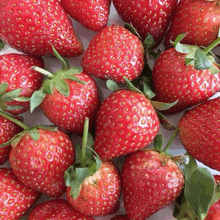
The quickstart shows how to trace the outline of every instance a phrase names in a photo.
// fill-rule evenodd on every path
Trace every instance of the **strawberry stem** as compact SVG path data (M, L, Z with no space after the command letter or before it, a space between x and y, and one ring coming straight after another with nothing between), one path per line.
M3 117L8 119L16 124L25 130L28 129L29 129L29 127L19 120L13 117L8 114L3 112L4 111L0 111L0 115L3 116Z
M36 66L32 66L31 68L36 71L44 75L49 77L50 78L54 78L54 75L48 71L42 68Z
M169 141L163 151L164 152L166 152L170 147L177 135L179 131L179 130L178 126L174 131Z
M205 48L204 47L203 51L206 55L208 53L219 44L220 44L220 37L218 38Z
M83 168L85 165L86 148L88 139L88 134L89 120L90 119L86 118L84 124L83 136L82 141L82 147L81 160L81 164Z

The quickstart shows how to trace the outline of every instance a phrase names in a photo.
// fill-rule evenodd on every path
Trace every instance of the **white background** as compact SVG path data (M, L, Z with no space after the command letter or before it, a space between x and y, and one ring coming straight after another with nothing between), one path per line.
M24 114L23 113L24 121L28 126L32 126L38 124L51 125L51 123L44 115L38 107L31 115L30 111ZM78 38L80 39L84 46L84 49L86 49L90 41L96 34L96 33L92 31L87 29L77 22L72 19L74 29ZM175 219L172 215L173 204L172 205L160 211L148 218L148 220L171 220ZM54 71L60 69L61 67L60 63L54 58L48 57L44 57L45 64L45 68L50 71ZM185 153L185 151L178 137L177 137L173 144L168 152L174 155L183 154ZM111 7L108 25L114 24L118 24L122 26L125 24L120 18L116 12L113 4ZM101 101L108 96L111 92L107 89L104 80L95 79L99 88L100 98ZM173 123L174 126L177 126L179 120L183 113L180 113L175 115L166 117ZM80 66L82 56L74 58L68 58L69 64L76 66ZM159 133L163 133L165 138L165 145L171 137L172 131L167 131L162 128L161 127ZM5 49L0 52L0 54L10 53L14 52L19 53L19 52L13 49L6 45ZM73 134L71 138L75 147L77 143L81 143L81 138L80 138ZM114 159L119 168L121 168L124 158L125 157L122 157ZM41 195L43 196L38 200L36 204L38 204L51 198L45 195ZM125 211L123 207L123 202L121 198L121 206L119 212L116 214L125 214ZM101 220L108 220L115 215L100 217L94 219ZM11 165L7 162L0 167L8 167ZM209 169L213 174L218 174L218 172L213 170ZM21 219L27 219L27 215ZM200 162L199 165L205 167ZM65 198L65 194L61 197ZM152 147L152 143L149 147Z

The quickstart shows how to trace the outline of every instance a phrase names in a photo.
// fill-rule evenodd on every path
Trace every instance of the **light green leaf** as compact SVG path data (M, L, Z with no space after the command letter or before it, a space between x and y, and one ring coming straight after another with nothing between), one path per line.
M5 105L5 110L9 111L20 110L25 109L25 107L17 105Z
M86 85L87 83L86 82L79 79L75 76L73 74L71 75L63 75L62 79L68 79L82 84Z
M106 85L109 90L114 91L121 89L120 88L118 84L114 81L110 79L109 78L106 82Z
M69 85L64 81L62 80L57 81L59 80L57 78L56 81L54 83L55 88L63 95L68 97L70 93Z
M128 88L133 91L137 92L141 94L143 94L140 90L135 87L128 79L127 77L124 77L126 83Z
M177 104L178 100L174 101L176 102L169 103L165 103L156 101L151 101L152 105L157 109L161 111L163 110L167 110L171 108L172 107Z
M0 50L2 50L3 49L5 45L4 43L0 38Z
M49 80L45 80L45 82L43 86L43 93L46 94L53 94L53 80L47 79Z
M157 95L152 91L152 90L150 86L148 86L148 83L147 85L144 81L143 84L143 92L145 96L149 99L151 99Z
M34 141L35 141L39 140L40 136L39 131L36 129L32 129L28 131L29 134Z
M30 97L26 97L23 96L14 98L13 99L20 102L26 102L30 101Z
M75 169L73 165L71 166L69 166L65 172L64 175L65 185L67 186L71 186L71 183L75 177Z
M153 36L152 35L148 33L146 38L144 40L143 44L146 49L148 49L155 45L156 43Z
M8 83L3 83L1 84L0 85L0 95L4 94L6 91L8 87Z
M32 95L30 102L30 109L31 113L32 113L34 109L40 105L44 99L46 95L47 94L44 94L42 90L37 90L39 91L35 91Z
M160 152L162 150L164 143L164 136L162 134L158 134L154 140L154 149Z
M217 75L220 71L220 69L215 65L213 63L209 69L210 72L215 75L216 73Z
M196 161L192 156L187 153L189 157L189 161L188 162L184 167L184 172L185 180L189 180L191 177L193 173L197 168L198 166Z
M207 69L209 69L212 65L212 64L206 55L201 49L197 49L195 55L194 68L198 70Z
M16 89L3 94L0 98L0 101L3 102L9 102L14 101L14 98L16 98L21 94L22 90L21 87L20 89Z

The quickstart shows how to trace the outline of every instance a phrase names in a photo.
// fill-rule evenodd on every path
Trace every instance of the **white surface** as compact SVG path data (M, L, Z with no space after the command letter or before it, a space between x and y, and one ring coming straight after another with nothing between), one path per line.
M32 126L38 124L51 125L51 123L43 114L38 107L31 115L30 111L24 114L23 113L24 121L28 126ZM82 42L84 46L84 49L86 49L90 41L96 34L96 33L87 29L77 22L72 19L74 29L78 37ZM173 207L172 205L158 212L149 218L147 220L173 220L172 211ZM44 57L45 64L45 68L50 71L54 71L62 67L60 64L55 58ZM169 151L169 153L176 155L186 153L179 139L177 137L174 142ZM108 25L115 24L124 25L124 23L117 14L113 5L111 7ZM101 101L108 96L111 92L107 89L103 80L95 79L99 88L100 96ZM175 126L177 126L179 120L182 115L182 113L167 117L173 124ZM76 66L80 66L82 56L74 58L69 58L68 60L70 64ZM165 144L169 140L172 133L172 131L167 131L161 128L159 132L164 134L165 140ZM0 54L10 53L14 52L18 52L6 45L6 48L0 52ZM72 135L71 138L75 146L77 143L81 143L81 139L75 135ZM120 168L123 162L124 157L113 159ZM49 199L50 199L47 195L43 195L37 202L36 204L38 204ZM116 214L125 214L125 211L123 207L123 202L121 198L121 206L119 212ZM108 220L115 215L100 217L94 219L101 220ZM2 167L10 167L9 163L7 161ZM219 172L209 169L214 174L218 174ZM21 219L27 219L27 215ZM198 164L204 167L206 167L200 163ZM152 147L152 143L151 145L148 147ZM65 198L65 195L62 197Z

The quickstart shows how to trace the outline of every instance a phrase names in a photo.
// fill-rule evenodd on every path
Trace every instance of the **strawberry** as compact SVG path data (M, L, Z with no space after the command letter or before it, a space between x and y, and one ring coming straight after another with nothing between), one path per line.
M66 56L80 56L83 52L83 47L77 38L74 31L70 20L58 0L43 0L39 1L25 0L10 0L8 1L0 0L0 37L4 40L11 46L18 50L23 51L23 52L40 56L47 55L53 55L50 43L58 50L61 55Z
M60 128L66 131L81 135L83 131L83 126L85 118L87 117L91 120L90 127L92 127L95 121L96 113L100 103L99 98L97 86L93 78L80 68L70 67L68 63L64 60L58 56L58 57L63 63L63 68L57 71L53 74L40 68L34 67L33 68L43 73L44 74L46 72L48 79L45 80L42 86L39 90L35 92L31 98L31 112L39 105L44 113L50 121Z
M23 102L19 102L13 99L22 96L23 99L25 97L30 98L34 91L39 89L42 83L43 78L41 74L30 68L33 66L37 66L42 68L44 67L44 63L42 58L20 54L10 53L12 54L5 54L0 56L0 85L1 95L0 108L12 114L20 114L25 112L29 109L30 105L28 101Z
M119 207L119 202L121 190L121 184L119 171L115 164L112 161L102 162L97 154L92 150L93 144L93 138L88 132L89 121L87 117L84 126L84 130L82 142L82 148L78 147L76 153L77 157L76 159L76 163L68 168L65 173L65 177L67 188L66 193L66 197L71 206L79 212L84 214L88 216L102 216L112 214L118 211Z
M188 111L183 115L178 124L179 132L179 136L185 148L193 157L207 166L213 169L220 171L220 166L219 162L220 158L219 154L220 146L220 139L219 141L220 133L220 122L219 124L220 116L220 97L208 100L193 108Z
M97 114L96 125L95 139L94 148L99 155L102 160L106 161L118 156L130 153L138 150L147 146L155 137L159 129L159 120L155 111L151 103L143 94L139 92L126 89L120 89L115 91L103 101L99 110Z
M1 130L0 137L0 146L3 143L7 142L9 140L14 137L17 133L21 132L22 129L16 124L5 118L1 116L0 117L0 132ZM4 147L0 147L0 165L1 165L7 161L9 157L9 154L11 149L11 145L8 145Z
M33 208L28 217L28 220L44 219L51 220L59 219L60 220L94 220L94 218L86 216L80 213L73 209L69 203L65 200L63 199L52 199L54 200L49 200L45 202L43 202Z
M151 149L149 149L136 152L131 154L125 159L122 170L122 182L124 205L126 210L126 214L129 220L144 220L161 209L171 204L180 194L184 186L184 177L182 172L177 165L171 158L164 154Z
M23 215L29 211L29 210L34 204L40 196L41 194L31 189L30 189L23 184L16 178L11 169L5 168L0 168L0 215L1 219L14 220L19 220Z
M215 64L214 59L209 53L210 49L211 49L219 42L220 38L219 38L208 47L204 49L202 49L196 46L185 45L178 42L186 35L180 35L175 43L175 47L170 48L164 51L159 57L156 61L153 69L152 78L153 86L153 90L156 94L154 100L165 102L172 102L178 99L178 103L167 111L164 113L171 114L180 112L201 102L206 100L217 92L220 88L220 73L219 67Z
M85 71L99 78L104 79L108 79L110 78L117 82L125 82L124 77L125 76L131 81L138 77L141 73L143 69L144 65L144 49L142 43L139 38L123 27L117 25L113 25L105 28L96 35L91 41L88 47L83 56L81 64Z
M129 219L125 216L127 215L117 215L112 218L110 219L113 220L127 220Z
M165 34L172 17L177 4L177 0L165 0L161 2L160 0L140 0L136 1L130 0L122 1L124 0L113 0L113 3L117 11L120 16L125 22L130 23L136 28L143 40L150 34L154 37L155 45L153 46L158 46L161 42Z
M206 0L180 0L180 1L175 11L175 14L173 18L169 29L165 37L164 43L166 47L170 45L170 41L174 41L178 35L183 33L187 33L186 37L183 39L183 43L201 46L208 46L212 42L217 39L219 31L220 25L220 16L219 11L220 9L219 0L214 0L210 1Z
M109 13L110 9L111 0L95 0L97 1L83 0L79 1L75 0L61 0L61 5L70 16L79 22L87 28L92 30L95 31L99 31L106 27L108 20Z

